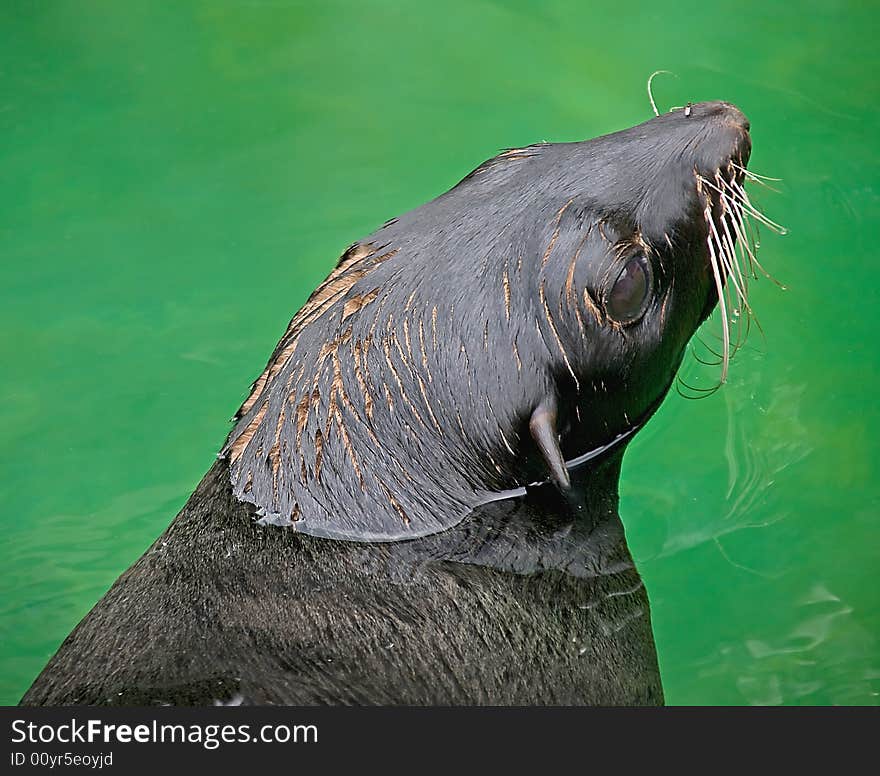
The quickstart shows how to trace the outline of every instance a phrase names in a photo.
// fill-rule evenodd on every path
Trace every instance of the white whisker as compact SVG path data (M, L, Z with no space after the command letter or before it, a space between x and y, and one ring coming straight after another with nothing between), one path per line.
M736 180L729 180L718 170L711 181L696 172L697 193L705 199L704 215L707 228L706 244L717 296L721 323L721 353L717 354L712 348L706 348L720 359L721 373L716 389L707 390L685 385L688 389L704 395L711 393L726 382L731 359L747 340L753 319L759 331L763 331L749 301L749 279L758 277L756 269L782 287L762 266L755 255L760 245L758 225L763 224L777 233L785 234L787 230L762 213L751 201L742 185ZM739 179L753 180L746 169L731 161L726 171L733 177L735 169L743 174ZM736 323L736 340L731 344L731 326ZM694 354L698 361L706 363Z
M729 162L733 167L744 174L747 177L756 181L765 181L782 182L783 179L758 174L733 162Z
M778 234L782 235L787 234L788 230L781 225L773 221L763 214L750 200L744 189L737 184L726 181L722 178L722 182L737 198L745 210L753 217Z
M727 225L727 220L722 213L720 221L722 226L725 248L725 263L731 280L735 287L740 302L751 315L752 312L747 297L745 280L738 260L736 257L736 252L735 245ZM723 202L727 203L726 198Z
M657 75L666 74L675 75L668 70L657 70L650 75L647 84L647 90L651 107L656 117L660 115L655 102L652 92L652 82Z
M744 211L739 223L743 226L744 239L742 239L741 244L748 249L751 264L755 267L769 280L783 290L787 290L787 287L766 270L756 256L757 251L760 246L760 241L757 226L748 218L748 214Z
M730 335L728 325L728 319L723 282L715 249L715 243L720 244L711 211L711 199L705 210L706 221L711 227L708 243L710 263L713 271L722 323L722 358L720 383L724 384L727 378L730 356Z
M755 269L757 262L749 237L746 233L745 219L745 215L736 203L731 203L731 208L734 214L731 222L736 240L743 262L748 268L748 274L756 280L757 276Z

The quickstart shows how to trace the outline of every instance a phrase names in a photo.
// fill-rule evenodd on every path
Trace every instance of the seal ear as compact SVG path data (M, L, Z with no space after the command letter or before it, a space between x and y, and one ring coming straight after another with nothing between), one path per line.
M529 425L530 432L544 460L551 478L562 493L571 489L571 481L559 443L559 437L556 425L557 421L557 408L555 396L548 396L535 409L530 416Z

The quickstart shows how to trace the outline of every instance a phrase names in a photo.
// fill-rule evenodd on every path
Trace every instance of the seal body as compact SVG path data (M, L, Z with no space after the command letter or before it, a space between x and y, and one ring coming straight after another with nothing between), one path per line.
M597 140L510 150L484 164L449 192L352 245L291 323L241 409L220 457L171 526L76 628L22 700L27 704L163 703L646 704L663 702L646 594L629 554L617 510L617 483L624 446L655 410L669 388L689 339L720 297L711 275L707 237L728 225L703 180L740 180L751 148L746 118L728 103L701 103Z
M402 543L357 543L317 538L272 526L255 527L251 509L231 494L225 462L214 465L177 519L137 563L127 571L70 636L22 701L26 704L293 704L515 704L657 704L663 699L650 625L647 596L627 551L611 488L601 488L607 521L577 527L545 517L566 510L549 487L543 493L487 505L480 521L467 520L449 531ZM600 479L616 483L618 463L606 463Z

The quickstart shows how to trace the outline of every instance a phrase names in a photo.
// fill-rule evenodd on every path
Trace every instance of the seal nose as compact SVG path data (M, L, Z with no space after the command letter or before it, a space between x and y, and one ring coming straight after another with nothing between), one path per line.
M750 131L750 122L743 112L733 104L725 101L704 102L700 105L705 108L705 112L707 116L715 116L721 119L723 122L728 123L746 132Z

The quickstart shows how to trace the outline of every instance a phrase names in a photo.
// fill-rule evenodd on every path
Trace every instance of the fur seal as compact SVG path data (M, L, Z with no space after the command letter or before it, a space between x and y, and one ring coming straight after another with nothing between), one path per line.
M693 332L718 303L741 292L740 260L753 256L746 237L747 201L741 192L751 147L748 120L730 103L705 101L597 139L508 150L486 162L442 196L388 223L347 249L330 275L294 317L243 405L218 459L172 524L71 633L22 699L23 704L660 704L663 700L646 592L628 551L617 510L619 469L625 447L666 396Z

